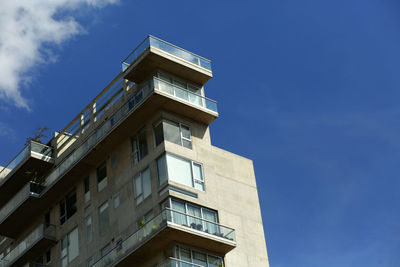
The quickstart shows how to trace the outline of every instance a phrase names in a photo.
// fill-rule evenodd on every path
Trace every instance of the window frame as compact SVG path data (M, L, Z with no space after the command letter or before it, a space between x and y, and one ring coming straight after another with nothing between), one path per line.
M109 211L110 206L107 200L100 205L98 209L98 216L99 230L99 234L101 235L106 232L110 225L110 209ZM107 225L102 225L102 221L101 218L102 214L106 211L107 211ZM108 207L104 208L103 212L101 211L102 209L106 204L107 206Z
M106 188L108 184L107 169L107 161L104 161L97 167L96 172L97 184L97 188L98 192L100 192ZM105 170L105 176L100 179L102 180L99 180L99 173L103 172L101 171L102 168L106 169Z
M150 169L148 166L141 171L136 174L133 178L134 194L134 199L136 206L140 205L142 203L149 197L152 195L152 191L151 174ZM144 186L143 173L145 172L148 171L149 173L150 192L151 193L146 196L144 194ZM140 180L141 190L140 194L138 194L136 180L138 177ZM142 200L140 201L137 200L141 197L142 197Z
M131 152L132 164L134 165L138 164L141 160L147 156L149 151L148 150L148 145L146 132L146 128L144 127L143 127L135 133L131 138ZM145 151L142 156L142 154L140 142L140 135L143 134L144 134L145 146ZM135 159L135 153L136 155L137 162ZM136 142L136 146L134 145Z
M185 123L177 122L173 120L166 118L162 117L155 122L152 127L153 133L153 140L154 148L161 144L163 142L167 141L174 144L179 145L185 148L191 149L192 151L193 147L193 144L191 127ZM168 123L168 122L176 125L179 129L179 134L180 144L175 143L171 141L165 139L164 128L163 124L162 124L164 121ZM161 123L162 129L162 140L161 142L157 144L156 136L155 132L155 128L159 126ZM188 128L190 138L187 138L183 136L182 126ZM184 141L186 141L190 143L190 147L184 145Z
M90 184L90 177L88 176L84 178L83 185L84 201L85 204L89 203L91 199Z
M226 266L225 265L224 258L225 257L214 254L213 254L194 248L190 247L186 245L176 244L175 246L174 244L173 252L174 258L181 260L182 260L181 252L181 248L182 249L189 251L190 257L190 263L196 264L194 261L194 255L195 253L204 254L206 259L206 267L208 267L210 266L209 257L212 257L220 259L222 263L222 267Z
M77 198L76 189L74 189L68 193L59 203L60 216L59 219L60 225L62 225L66 223L71 217L77 213ZM70 214L69 214L68 210L69 205L68 204L68 200L71 200L71 196L72 198L74 194L75 195L74 200L75 198L74 204L70 207L74 207L74 211Z
M157 158L156 157L157 173L157 177L159 185L159 186L163 186L165 184L170 180L168 168L168 162L167 155L172 155L172 156L185 161L188 161L190 164L191 181L192 185L191 188L204 192L206 191L205 177L203 164L200 162L194 161L176 154L168 152L166 152ZM165 156L166 180L166 181L161 184L160 177L160 171L158 161ZM195 164L199 165L201 173L201 179L199 179L195 178L194 167ZM195 187L196 180L201 182L203 189L199 189ZM186 186L188 186L187 185L171 180L172 181L181 185Z
M75 259L78 257L79 257L79 231L78 227L76 227L68 233L63 236L60 240L60 252L61 266L63 266L63 261L64 259L68 260L66 262L67 266ZM74 258L70 259L70 247L71 243L70 236L76 229L77 233L77 242L78 250L77 248L78 253ZM65 248L65 254L63 257L63 251ZM65 242L66 247L63 246L64 242Z

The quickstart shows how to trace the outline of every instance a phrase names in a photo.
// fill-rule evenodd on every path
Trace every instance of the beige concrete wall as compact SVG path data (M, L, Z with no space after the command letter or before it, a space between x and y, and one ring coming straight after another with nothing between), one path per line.
M118 143L110 151L102 152L95 158L99 159L92 164L92 168L86 172L82 172L78 182L74 187L77 193L77 213L61 226L59 224L59 201L67 195L73 187L67 188L61 193L57 202L50 205L51 213L51 223L57 224L57 239L59 240L77 226L79 230L80 254L69 266L85 266L87 259L93 255L95 261L100 260L100 249L110 242L113 248L120 238L125 239L137 230L136 222L151 210L155 216L160 210L160 204L168 195L218 211L220 224L236 229L237 247L226 255L225 262L227 267L263 267L268 266L268 261L256 184L252 161L215 147L211 145L210 133L207 125L201 124L180 115L159 111L147 119L146 124L129 126L129 135L121 136ZM164 187L159 185L156 163L156 159L166 151L184 157L203 164L206 192L172 182L170 184L198 194L198 199L172 191L159 197L159 191ZM155 148L152 128L154 123L161 117L183 123L191 127L193 149L188 149L166 141ZM133 176L149 166L152 180L152 194L139 205L134 202ZM133 166L131 152L131 136L144 127L146 132L148 147L148 155L137 164ZM106 201L109 205L110 227L107 232L99 234L99 207ZM104 160L107 165L107 176L108 186L102 191L98 193L97 184L96 169ZM85 220L88 216L92 216L93 232L93 241L86 244ZM88 176L90 180L91 199L89 203L84 203L83 179ZM60 266L60 241L52 249L52 266ZM166 251L160 251L151 264L158 262L167 255ZM120 206L115 209L113 199L118 194L120 198ZM111 166L116 159L117 164Z

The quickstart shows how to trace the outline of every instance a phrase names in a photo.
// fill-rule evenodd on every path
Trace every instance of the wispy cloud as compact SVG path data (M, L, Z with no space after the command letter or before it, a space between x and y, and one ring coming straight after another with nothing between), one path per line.
M0 123L0 137L7 137L9 139L13 139L15 137L15 133L13 129L9 127L5 124L1 122Z
M48 47L49 44L60 44L73 36L84 32L83 27L77 22L73 12L79 9L92 7L97 8L101 8L107 5L116 3L119 0L17 0L1 0L0 5L0 93L0 98L5 99L12 100L16 106L30 110L28 101L23 95L20 88L28 83L33 78L30 74L33 68L45 62L49 62L53 53Z

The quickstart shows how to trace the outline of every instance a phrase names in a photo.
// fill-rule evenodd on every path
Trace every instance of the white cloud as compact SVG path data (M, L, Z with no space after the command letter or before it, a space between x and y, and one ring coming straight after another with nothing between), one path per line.
M30 81L29 71L39 64L51 61L49 56L51 52L45 50L44 45L51 44L59 44L75 35L84 32L82 26L77 22L73 16L73 12L79 9L87 7L93 7L100 8L106 5L115 3L119 0L0 0L0 98L5 99L12 100L16 106L29 109L28 101L23 96L21 92L21 86Z

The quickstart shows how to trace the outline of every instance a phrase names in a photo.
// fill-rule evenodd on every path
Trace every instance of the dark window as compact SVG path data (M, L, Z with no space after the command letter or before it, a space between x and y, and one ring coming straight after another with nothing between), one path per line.
M192 148L192 144L190 128L183 124L164 119L162 119L154 125L153 129L154 133L155 142L155 146L157 146L165 140L185 147L190 149Z
M48 211L45 215L45 221L46 227L50 226L50 214Z
M51 259L51 250L48 250L45 255L45 260L46 264L50 263Z
M97 169L97 179L98 183L99 183L107 177L107 173L106 162L103 162Z
M137 134L133 136L131 140L132 148L132 153L133 163L135 164L145 157L148 154L147 147L146 133L145 129L141 129Z
M76 193L75 189L67 195L60 203L60 224L62 224L66 222L70 217L76 213L77 209L76 197Z

